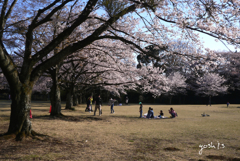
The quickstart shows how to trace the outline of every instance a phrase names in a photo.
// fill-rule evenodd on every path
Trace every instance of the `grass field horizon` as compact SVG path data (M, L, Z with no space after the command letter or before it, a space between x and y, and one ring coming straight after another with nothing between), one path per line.
M110 106L105 105L102 107L103 111L102 116L93 116L93 112L85 112L86 105L82 104L75 107L75 111L64 110L66 104L62 103L62 113L66 116L61 118L54 118L49 116L49 110L50 102L33 101L31 106L33 115L32 126L35 131L49 136L48 139L42 140L26 139L22 141L18 142L14 140L0 140L0 160L167 160L189 160L193 161L204 160L240 160L240 140L239 136L240 132L239 120L240 116L240 105L231 103L228 109L225 104L218 104L210 106L202 105L163 105L143 104L143 113L146 113L149 107L153 107L154 115L158 114L160 110L163 110L165 116L170 116L168 110L171 106L178 113L178 117L173 119L139 119L139 104L131 104L127 106L114 106L115 113L110 115ZM10 101L0 100L0 134L7 132L9 124L10 114ZM201 114L205 112L210 117L202 117ZM205 147L202 151L200 146Z

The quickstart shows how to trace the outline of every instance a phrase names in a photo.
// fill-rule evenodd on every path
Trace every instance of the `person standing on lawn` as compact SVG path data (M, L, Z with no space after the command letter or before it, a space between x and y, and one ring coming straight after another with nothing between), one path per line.
M95 104L94 117L98 108L99 110L99 116L101 116L101 110L102 100L99 94L97 98L96 99Z
M227 106L228 108L230 103L228 102L227 102Z
M93 97L91 95L89 98L90 105L89 103L89 114L92 110L93 112L92 107Z
M114 113L114 108L113 110L114 105L114 101L111 97L109 101L109 102L111 109L111 113Z
M128 104L129 99L127 95L126 97L126 105L128 105Z
M139 106L140 118L142 118L142 111L143 105L142 107L142 102L139 102L140 108Z

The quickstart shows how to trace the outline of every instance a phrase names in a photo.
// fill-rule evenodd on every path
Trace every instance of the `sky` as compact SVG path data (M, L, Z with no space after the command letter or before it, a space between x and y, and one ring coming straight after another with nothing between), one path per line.
M212 37L208 35L198 32L197 32L200 36L202 40L203 42L204 40L204 47L207 48L211 49L212 50L221 52L224 51L229 52L230 49L231 52L235 52L237 50L239 53L240 49L240 48L236 49L235 50L235 46L229 45L228 46L226 42L225 45L220 41L215 41L215 38ZM170 24L166 22L161 21L161 23L165 25L165 26L169 26L170 28ZM141 27L145 25L142 22L141 21L139 26L139 28L143 28ZM138 18L138 16L134 15L134 17ZM147 13L145 18L148 17L147 15ZM142 15L146 14L145 13L143 14Z
M215 51L224 51L228 52L230 50L232 52L238 51L239 53L240 49L240 48L236 49L235 48L235 47L231 45L227 45L227 43L225 43L225 45L220 41L215 41L215 38L212 37L204 34L203 33L199 33L200 37L202 37L202 39L204 42L204 47L207 48L208 48ZM169 24L162 21L160 22L165 24L164 25L168 26ZM140 28L142 28L141 26L145 25L141 22L140 24ZM141 15L143 16L146 18L147 17L148 17L146 13L146 15L146 17L145 16L144 15L145 13L144 13ZM100 14L105 13L103 12L105 11L101 10ZM134 14L132 15L137 18L138 18L138 16Z
M208 48L212 50L219 51L229 51L229 49L233 52L237 51L235 50L240 51L240 49L235 49L235 47L233 46L227 45L226 43L227 47L221 42L220 41L216 42L215 40L216 39L212 37L207 35L201 34L202 40L204 41L204 45L207 49Z

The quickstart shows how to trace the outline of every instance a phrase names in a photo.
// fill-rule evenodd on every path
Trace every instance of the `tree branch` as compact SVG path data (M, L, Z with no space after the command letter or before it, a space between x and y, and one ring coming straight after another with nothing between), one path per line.
M66 29L61 33L54 39L44 48L34 55L33 58L34 62L36 62L40 60L40 59L46 55L51 51L60 43L70 35L73 31L73 30L87 19L89 14L91 13L93 7L96 5L97 1L98 0L89 0L88 3L82 12L76 20L71 26Z
M58 62L63 60L66 56L70 55L75 52L85 47L95 41L99 39L98 36L102 34L105 30L106 31L109 26L110 25L117 21L120 17L126 14L135 10L137 6L133 5L132 5L123 10L113 17L110 18L107 22L103 24L97 29L91 35L84 39L68 46L63 49L58 53L52 57L36 67L33 71L31 75L31 80L36 80L44 71L52 66L57 64ZM62 34L66 34L66 30L63 32L45 48L39 52L40 53L34 55L34 57L35 61L39 60L41 57L45 56L49 52L54 49L53 47L53 43L55 43L61 40L64 40L63 37L67 36ZM91 11L83 11L86 12L83 16L83 17L80 16L76 22L69 28L72 29L76 25L78 25L78 21L82 22L82 20L86 20ZM91 2L90 6L94 5ZM87 10L86 8L83 10ZM97 0L92 0L95 1Z

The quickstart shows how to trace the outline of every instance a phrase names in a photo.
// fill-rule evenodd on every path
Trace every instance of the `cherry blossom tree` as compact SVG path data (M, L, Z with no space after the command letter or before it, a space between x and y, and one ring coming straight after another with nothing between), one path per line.
M162 70L154 70L149 69L149 72L141 72L146 68L140 69L136 69L135 60L134 56L133 51L126 50L126 46L120 42L114 42L102 43L106 40L100 43L94 43L90 46L84 49L78 54L85 58L84 60L78 61L73 60L78 57L72 57L73 59L71 62L62 66L60 73L64 79L61 83L61 87L69 92L67 102L66 109L72 106L71 100L74 96L75 87L79 87L80 89L84 89L84 87L99 87L103 89L114 93L119 96L121 92L122 93L126 94L126 90L136 90L138 84L142 84L140 77L146 77L145 81L149 80L149 77L145 76L150 72L153 74L158 75L150 78L152 80L160 82L164 76L162 74ZM122 55L121 52L127 53L126 55Z
M223 76L226 80L226 82L225 84L229 85L229 91L239 90L240 89L240 85L239 81L240 79L240 75L239 71L240 67L239 60L240 62L240 56L238 52L230 53L232 52L218 52L219 55L225 60L221 62L216 62L217 66L214 71L218 73Z
M239 47L239 8L240 4L239 1L227 0L226 1L178 0L171 1L165 0L161 1L137 0L118 0L119 4L124 3L124 5L118 5L111 10L105 11L103 5L107 4L97 5L98 0L79 1L77 0L41 0L37 1L23 0L4 0L0 2L1 11L0 20L0 67L7 80L10 87L12 98L10 122L7 134L17 134L17 138L20 139L25 136L35 135L29 117L32 90L35 83L46 70L57 65L70 55L95 43L100 46L102 42L106 43L109 41L118 42L122 42L129 51L126 54L133 51L138 54L147 54L153 59L159 60L159 57L146 51L145 48L148 45L153 45L161 48L162 45L167 46L166 51L170 54L182 54L173 48L175 42L171 41L173 37L178 40L187 39L202 47L198 33L203 33L225 42ZM130 79L141 80L142 90L154 92L160 94L165 82L164 77L160 76L162 69L157 68L153 69L151 65L136 71L140 76L129 74ZM53 36L53 29L52 25L54 21L60 26L57 34ZM21 64L17 65L12 59L12 55L20 55ZM77 40L65 45L61 44L70 37L76 37ZM197 54L197 52L186 50L186 54L190 56ZM61 16L61 20L55 17L59 12L69 16ZM113 82L102 82L100 83L106 85ZM211 57L215 56L213 52L209 50ZM121 53L122 57L126 56L125 53ZM116 82L120 85L124 86L122 83ZM155 81L156 78L162 81ZM152 86L159 87L157 89ZM56 52L53 51L58 48Z
M177 94L184 94L186 93L186 89L187 85L186 82L186 78L178 72L173 72L175 73L172 73L168 76L167 85L169 88L169 89L165 94L169 96L170 103L171 105L172 97L173 96Z
M49 87L51 84L52 83L50 78L46 76L41 76L33 87L33 92L45 93L49 93L50 92L50 88Z
M223 94L227 92L228 88L228 86L224 85L225 81L226 81L223 77L216 73L205 73L203 76L198 78L196 83L200 86L196 89L196 94L201 95L208 96L209 98L209 103L211 107L211 97L216 96L219 94Z

